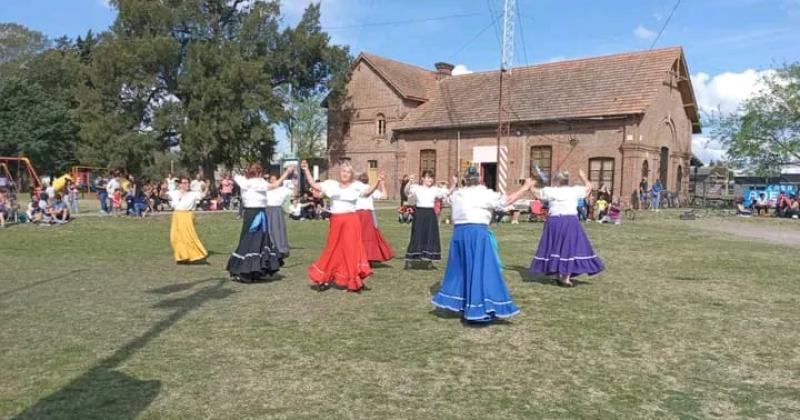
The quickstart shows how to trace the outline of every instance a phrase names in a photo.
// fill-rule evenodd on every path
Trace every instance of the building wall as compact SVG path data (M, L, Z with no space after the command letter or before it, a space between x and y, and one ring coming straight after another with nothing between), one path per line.
M516 181L531 175L530 150L531 146L552 146L552 173L567 169L576 180L579 169L589 173L589 161L593 158L614 158L613 197L626 206L635 205L644 160L649 165L648 182L650 186L659 174L661 146L669 149L666 190L676 191L678 166L684 173L680 188L685 198L688 191L688 173L691 154L691 123L685 111L680 93L674 84L670 85L665 72L665 82L644 115L607 119L513 125L510 130L511 135L502 138L501 143L509 152L509 191L513 191ZM387 188L392 198L399 198L399 186L402 175L420 175L420 151L436 150L436 178L444 182L460 171L459 160L474 161L473 151L477 147L495 147L497 143L496 127L490 127L402 132L392 132L392 127L418 104L412 101L405 101L370 67L362 61L354 70L348 88L348 104L343 111L329 113L330 175L335 176L338 171L338 160L348 157L357 172L367 171L367 160L377 160L379 171L388 175ZM379 112L387 118L387 130L384 136L377 135L375 121ZM342 136L342 120L350 120L350 136Z
M639 129L643 144L650 146L650 150L645 151L642 161L648 159L650 171L648 181L650 185L658 178L661 169L660 158L661 147L666 147L670 150L667 171L667 181L665 187L668 191L675 192L679 190L684 199L688 197L688 187L689 169L692 152L692 128L691 121L686 112L681 94L676 81L665 74L665 81L643 117ZM678 167L682 172L680 189L678 187Z
M405 100L378 75L370 65L363 61L355 66L348 84L346 100L341 109L329 110L328 144L330 164L328 176L338 174L338 163L343 159L348 159L358 173L368 169L368 160L378 160L378 172L390 173L396 171L396 145L392 141L392 127L406 115L413 107L418 106L417 102ZM386 118L386 133L380 136L377 131L377 119L379 114ZM349 122L349 133L344 133L344 122Z

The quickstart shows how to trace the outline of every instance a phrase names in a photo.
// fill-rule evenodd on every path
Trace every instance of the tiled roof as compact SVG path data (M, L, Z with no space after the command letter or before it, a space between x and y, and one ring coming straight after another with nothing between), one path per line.
M427 99L430 91L434 89L436 85L436 72L393 60L367 53L363 53L359 56L367 61L385 79L406 99L410 99L423 101Z
M643 113L664 81L668 80L667 74L676 60L682 60L682 48L670 48L514 68L510 77L504 77L504 100L512 121L536 121L635 114ZM379 70L390 83L404 95L425 101L406 116L394 129L405 130L496 124L498 119L499 70L447 77L437 83L434 72L364 53L363 57ZM696 110L689 109L694 115L692 120L696 122ZM690 102L695 100L689 88Z

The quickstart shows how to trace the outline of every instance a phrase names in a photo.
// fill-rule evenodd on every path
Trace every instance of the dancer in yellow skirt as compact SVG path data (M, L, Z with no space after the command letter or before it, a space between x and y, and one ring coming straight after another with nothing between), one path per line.
M189 263L204 260L208 254L205 248L200 241L195 230L193 216L192 212L203 196L198 193L190 191L190 180L183 176L180 180L180 185L178 190L170 191L169 195L173 211L170 233L170 239L176 262L181 263Z

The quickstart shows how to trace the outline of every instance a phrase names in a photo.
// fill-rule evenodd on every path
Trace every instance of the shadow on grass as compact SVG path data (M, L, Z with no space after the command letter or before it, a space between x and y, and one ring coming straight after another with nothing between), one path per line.
M10 290L0 293L0 299L1 299L14 294L18 292L33 288L38 286L44 284L65 278L77 273L81 272L88 271L88 269L75 269L58 275L47 279L41 280Z
M528 267L516 265L504 266L504 269L508 270L515 271L519 274L523 282L530 283L537 283L549 286L562 287L554 276L538 275L531 274ZM571 281L576 287L582 285L590 285L593 283L582 280L579 278L572 278Z
M101 360L85 373L74 379L58 391L41 399L35 404L12 418L17 419L67 418L86 419L132 419L137 417L155 400L161 389L161 382L157 380L140 380L116 370L135 353L172 326L189 313L212 300L223 299L236 292L224 287L227 279L208 279L192 283L197 284L214 281L217 283L205 287L185 297L161 301L152 307L175 309L168 317L160 321L143 334L130 341L107 358ZM173 293L162 288L160 293L164 294ZM187 290L178 287L175 291Z

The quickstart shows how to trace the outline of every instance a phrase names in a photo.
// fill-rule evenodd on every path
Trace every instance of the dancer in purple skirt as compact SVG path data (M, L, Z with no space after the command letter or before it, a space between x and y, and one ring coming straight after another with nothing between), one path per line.
M584 172L580 170L579 175L584 186L569 186L569 172L560 172L554 179L555 187L531 188L534 195L549 203L549 214L543 230L537 250L529 270L532 274L558 275L558 281L564 287L574 287L571 278L582 274L595 275L604 269L604 263L596 254L578 219L578 201L588 196L593 187Z

